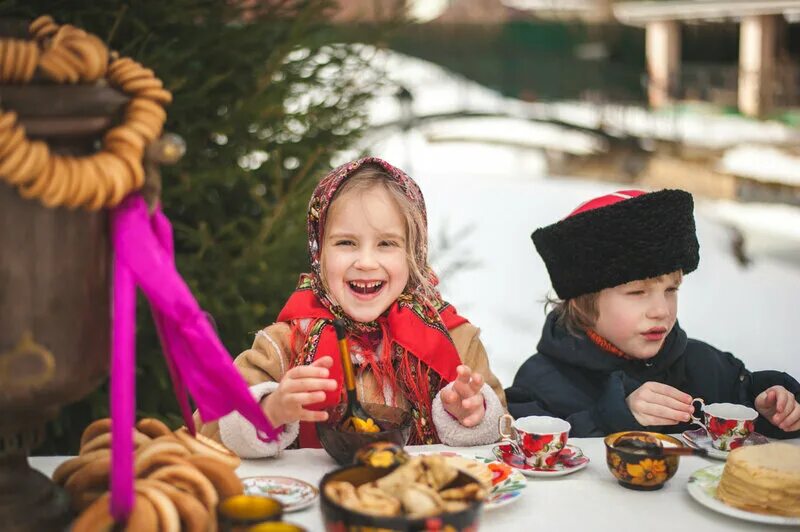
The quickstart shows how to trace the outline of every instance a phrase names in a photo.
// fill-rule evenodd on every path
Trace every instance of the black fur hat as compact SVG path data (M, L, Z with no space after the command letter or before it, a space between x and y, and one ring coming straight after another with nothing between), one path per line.
M632 281L655 277L679 270L685 274L695 270L699 262L699 245L696 237L692 195L682 190L665 190L649 193L637 190L624 190L591 200L581 205L566 218L552 225L537 229L532 235L535 246L545 263L553 286L559 298L564 300L612 287Z

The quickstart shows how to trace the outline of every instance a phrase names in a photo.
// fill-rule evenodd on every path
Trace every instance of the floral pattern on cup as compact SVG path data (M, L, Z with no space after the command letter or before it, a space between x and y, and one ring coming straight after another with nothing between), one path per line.
M548 416L527 416L515 420L509 415L500 417L499 426L499 432L502 437L520 457L524 459L525 463L534 468L552 468L559 459L559 454L566 445L570 428L569 423L561 419ZM508 424L508 430L504 430L506 424Z
M716 417L705 414L706 425L709 433L712 439L712 446L716 440L719 444L714 446L720 450L729 451L741 447L754 431L754 421L750 420L745 421L731 420Z
M711 439L712 446L717 450L728 451L741 447L754 431L754 422L758 415L757 411L743 405L724 403L716 403L705 405L702 399L694 399L693 404L698 403L703 416L704 423L696 416L692 416L693 421L705 428Z

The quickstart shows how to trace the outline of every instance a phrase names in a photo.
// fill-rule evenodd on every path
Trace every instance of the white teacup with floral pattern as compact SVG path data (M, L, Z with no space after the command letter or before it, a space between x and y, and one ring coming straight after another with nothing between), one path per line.
M696 398L692 402L696 410L700 410L703 415L703 420L693 414L692 421L706 429L711 439L711 444L714 448L725 451L729 451L741 446L754 431L754 421L758 416L758 412L752 408L740 404L724 403L714 403L706 405L702 399Z
M529 466L539 468L553 467L566 444L571 426L567 421L559 418L547 416L529 416L516 419L507 414L499 418L499 432L504 441L508 442L516 453L523 457Z

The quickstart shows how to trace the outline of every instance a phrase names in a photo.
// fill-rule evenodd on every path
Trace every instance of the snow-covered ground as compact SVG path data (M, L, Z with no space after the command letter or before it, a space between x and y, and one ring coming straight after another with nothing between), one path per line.
M592 135L578 139L567 136L574 133L549 125L548 136L529 131L518 143L508 142L510 123L469 118L473 125L465 128L462 136L452 120L439 131L435 123L424 124L405 133L385 131L367 138L367 151L402 167L420 183L428 204L434 268L442 272L461 260L477 264L447 274L441 286L444 296L481 329L494 371L505 385L510 384L519 365L534 352L544 318L543 302L550 286L546 270L529 237L534 229L562 218L583 200L626 186L613 184L547 177L543 153L530 147L532 136L540 146L564 141L591 147ZM742 358L750 369L783 369L800 378L800 351L794 334L800 327L800 269L755 252L751 266L741 267L731 254L731 229L717 220L725 218L716 204L699 202L697 213L698 236L701 247L700 269L685 278L680 297L679 320L688 333ZM515 110L530 105L499 96L488 89L466 81L424 61L392 54L386 59L389 72L413 92L415 113L426 114L471 110ZM770 239L781 224L793 239L800 227L790 227L796 211L780 214L768 207L761 213L752 212L748 225L762 224ZM391 96L376 100L371 119L375 125L398 119L402 110ZM473 137L475 120L479 120L488 143ZM780 136L793 134L771 124L764 131ZM737 205L728 206L727 216L741 220ZM354 152L340 154L343 161L354 156ZM573 105L573 114L587 111ZM562 115L568 114L569 106L562 105ZM689 126L686 135L698 133ZM752 128L742 132L754 136Z

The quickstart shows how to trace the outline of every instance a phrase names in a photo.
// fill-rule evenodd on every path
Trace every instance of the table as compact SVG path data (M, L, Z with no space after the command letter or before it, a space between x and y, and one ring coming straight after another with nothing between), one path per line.
M786 528L746 522L717 513L702 506L691 498L686 488L688 478L695 470L722 462L694 456L681 457L678 472L662 489L654 492L635 491L620 487L607 469L602 438L571 438L568 443L579 446L592 461L586 468L573 474L556 478L529 478L522 497L509 505L483 512L480 529L488 531L547 530L567 531L578 530L605 530L617 532L632 530L648 531L697 532L747 530L790 530ZM334 461L321 449L287 450L273 458L243 461L237 472L238 476L278 475L296 477L317 486L325 473L337 467ZM285 520L304 526L310 531L324 531L319 503L315 502L309 508L285 515ZM467 455L492 456L491 445L467 448L457 448L440 445L406 447L410 453L453 451ZM56 467L69 457L31 457L31 466L49 476ZM800 438L788 442L800 446Z

